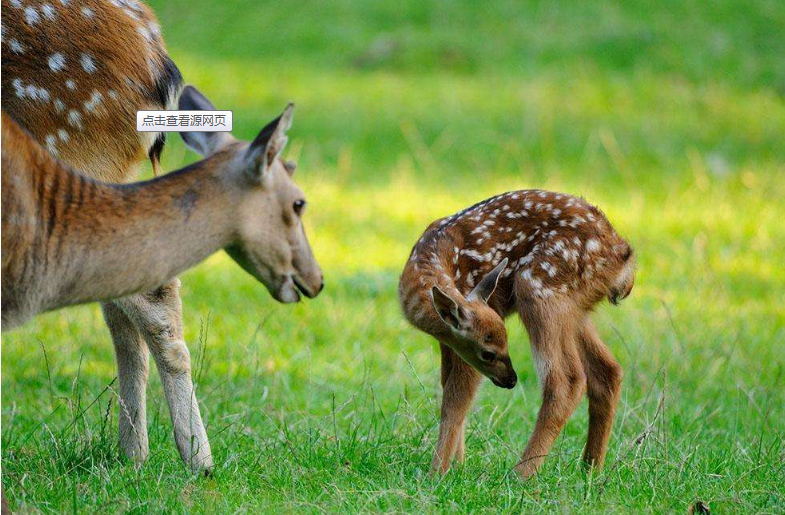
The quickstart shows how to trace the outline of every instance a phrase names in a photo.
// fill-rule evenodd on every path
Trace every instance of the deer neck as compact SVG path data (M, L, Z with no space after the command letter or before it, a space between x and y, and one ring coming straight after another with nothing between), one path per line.
M98 291L99 297L112 298L155 288L233 242L236 226L233 207L241 202L241 190L233 187L214 170L221 168L220 155L157 179L141 183L125 185L109 185L93 182L75 174L69 174L70 181L60 181L62 192L48 192L56 199L79 191L81 201L70 210L62 209L57 215L58 220L51 221L53 227L69 232L68 239L79 243L63 248L55 278L63 287L52 307L82 302ZM54 230L51 241L58 236Z

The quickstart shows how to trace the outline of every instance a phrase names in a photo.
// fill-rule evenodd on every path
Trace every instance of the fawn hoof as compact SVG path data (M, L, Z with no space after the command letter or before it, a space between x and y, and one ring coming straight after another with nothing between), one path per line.
M514 467L515 472L522 481L526 481L536 474L538 469L536 466L526 463L520 463Z

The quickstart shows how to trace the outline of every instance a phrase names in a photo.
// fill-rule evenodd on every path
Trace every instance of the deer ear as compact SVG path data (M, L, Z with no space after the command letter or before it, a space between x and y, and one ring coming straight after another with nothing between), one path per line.
M286 132L291 128L294 104L290 102L282 114L263 128L251 144L246 153L246 160L249 172L253 175L255 179L261 180L269 168L284 149L288 140Z
M463 331L467 324L466 316L462 308L451 298L435 285L431 289L434 308L441 319L449 326L456 331Z
M503 272L507 265L509 260L506 258L490 272L483 277L483 278L467 296L467 300L481 300L486 303L495 290L501 273Z
M204 157L208 157L217 151L231 136L225 132L179 132L187 147ZM216 107L200 92L193 86L187 85L182 92L178 102L178 110L205 111L216 110Z

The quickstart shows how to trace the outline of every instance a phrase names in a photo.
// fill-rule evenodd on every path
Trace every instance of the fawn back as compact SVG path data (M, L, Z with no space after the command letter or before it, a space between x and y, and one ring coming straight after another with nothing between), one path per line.
M133 176L139 163L149 156L157 172L159 158L165 139L165 133L136 132L136 110L174 108L182 86L181 74L168 55L155 16L147 6L136 0L62 0L33 5L19 0L2 0L2 42L2 108L32 134L34 138L54 156L90 176L111 182L121 182Z

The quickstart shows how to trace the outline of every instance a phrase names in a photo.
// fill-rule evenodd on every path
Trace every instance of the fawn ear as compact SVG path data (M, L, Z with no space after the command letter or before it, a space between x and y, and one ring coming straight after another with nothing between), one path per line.
M439 316L448 326L457 331L464 331L467 324L466 316L462 308L451 298L435 285L431 289L433 304Z
M231 137L228 132L180 132L180 134L186 144L190 149L204 157L208 157L214 153L226 143ZM178 101L178 110L203 111L207 111L216 110L216 106L192 85L187 85L184 89Z
M495 290L500 276L508 264L508 258L506 258L490 272L484 276L482 280L477 285L467 296L467 300L481 300L486 303Z
M286 132L291 128L294 104L289 103L282 114L263 128L251 144L247 151L245 159L249 167L249 171L257 180L261 180L269 168L284 149L288 140Z

